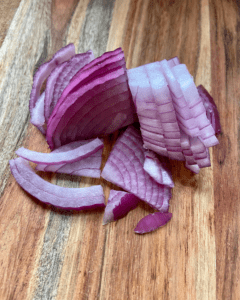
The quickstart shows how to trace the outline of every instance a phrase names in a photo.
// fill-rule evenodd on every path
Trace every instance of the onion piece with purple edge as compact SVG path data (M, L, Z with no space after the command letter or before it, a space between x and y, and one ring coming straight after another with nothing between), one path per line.
M163 130L163 134L165 138L165 143L168 154L168 157L173 159L184 160L184 157L179 149L173 150L171 146L180 147L180 140L179 136L180 134L180 130L176 112L174 108L174 104L170 90L166 80L163 75L161 63L157 62L145 65L146 71L148 77L152 92L154 100L157 106L158 118L162 125ZM168 134L170 130L170 133L176 135L171 137L170 138Z
M122 218L127 215L127 213L131 210L135 209L140 201L140 199L134 195L133 194L122 191L110 190L110 193L107 205L106 206L104 215L103 220L103 225L104 225L110 222L115 221Z
M75 91L74 95L76 95L76 91L81 87L92 81L97 75L99 71L103 73L108 73L108 68L114 68L114 63L121 61L124 56L123 52L118 49L114 50L116 51L106 53L108 54L107 59L105 54L98 58L94 60L83 68L73 77L70 83L66 88L62 94L54 110L48 123L48 132L51 131L51 127L56 126L56 122L62 117L63 112L73 104L70 99L64 99L68 96L72 99L74 98L70 95ZM103 91L108 89L108 84L104 84L107 85L101 90ZM65 109L66 103L71 105L68 105ZM60 107L63 105L64 110ZM97 65L95 61L99 62ZM49 138L47 133L47 139ZM95 94L94 91L92 94ZM78 100L78 98L76 99L73 100ZM104 57L105 59L101 58ZM91 94L91 90L90 93Z
M101 165L103 148L101 148L96 152L90 155L90 156L80 160L72 163L66 163L54 165L39 164L35 167L37 171L42 171L59 173L63 173L72 175L83 176L94 178L100 178L101 171L100 170ZM72 150L73 150L83 145L92 141L93 139L89 140L86 140L78 141L70 143L58 148L51 152L52 153L66 152Z
M34 151L29 150L22 147L17 150L16 154L21 157L32 162L39 164L53 165L65 163L70 163L75 162L90 156L92 154L103 148L104 144L103 143L100 139L97 138L92 141L84 145L82 145L75 149L64 152L52 153L54 152L48 153L41 153Z
M190 109L181 89L179 82L178 82L174 72L175 68L179 66L178 64L176 67L171 68L170 69L169 64L166 60L162 60L160 63L162 70L167 81L171 92L174 108L176 112L176 116L178 120L179 127L190 136L196 136L200 134L199 129L195 120L192 113L191 113Z
M60 98L63 91L68 85L71 80L75 74L87 64L93 60L94 58L93 52L90 50L86 52L74 55L74 56L61 66L58 66L51 74L48 79L49 86L47 82L46 90L45 111L45 116L47 122L50 116L51 115L56 104Z
M101 185L94 186L82 188L67 188L58 186L50 183L44 180L36 174L30 166L27 161L20 157L9 161L11 170L12 173L18 183L23 189L36 198L44 203L54 205L54 206L66 209L83 210L91 209L101 207L105 207L103 189Z
M163 157L158 158L156 154L152 151L145 151L145 157L144 164L143 168L154 180L160 184L168 186L172 188L174 187L174 184L170 170L167 167Z
M39 97L33 109L32 108L31 123L34 125L45 135L45 131L44 124L45 126L44 108L45 96L45 92L43 92Z
M121 187L125 190L135 195L139 198L147 203L154 208L162 212L168 211L169 204L169 200L171 197L171 188L167 186L158 184L143 168L145 158L144 153L143 143L140 132L132 126L129 126L123 134L117 140L113 148L102 172L101 177Z
M156 212L152 214L150 214L141 219L137 225L134 231L136 232L134 233L142 234L154 231L155 230L158 228L163 226L169 222L172 217L172 213L167 212L167 213Z
M198 127L200 131L200 136L203 143L206 147L210 147L219 144L218 140L215 135L215 133L211 134L206 138L203 136L208 134L211 126L211 124L207 117L205 108L203 104L202 100L199 94L192 77L189 72L185 64L180 64L172 68L172 69L180 85L184 96L193 115L196 121Z
M52 59L40 66L36 73L35 74L33 80L33 85L30 97L29 106L30 113L32 116L32 111L40 95L40 92L42 85L47 78L55 67L60 64L68 60L74 55L75 55L75 47L72 43L62 48L57 52L55 54L52 58Z
M86 139L111 133L117 129L128 125L132 123L136 120L134 114L135 109L132 101L132 97L127 82L126 69L125 64L124 55L118 54L110 58L110 63L107 68L104 61L104 66L101 64L85 70L78 75L81 81L76 84L70 83L63 93L54 110L48 122L47 129L47 140L51 150L74 140L82 139ZM107 101L111 96L110 90L115 93L113 105L109 105ZM63 95L68 88L72 91L66 99L62 99ZM95 102L100 99L102 103L90 108L93 98ZM126 91L124 95L120 94L123 88L121 84L126 85ZM71 84L76 85L77 90L71 88ZM106 129L106 120L110 120L110 123ZM93 74L96 72L95 76L89 78L89 74ZM103 98L101 93L105 93ZM117 117L120 113L121 118ZM80 115L85 118L80 118ZM109 127L112 130L109 132ZM93 60L90 64L94 62Z
M204 106L206 110L207 117L211 123L212 127L214 128L215 134L217 134L221 133L221 129L219 113L216 105L213 99L206 89L201 85L200 84L197 88L199 95L201 98Z
M196 174L198 174L200 172L200 168L199 168L198 164L191 165L187 163L189 162L186 162L185 164L186 168L187 168Z
M47 80L47 82L45 92L46 95L44 103L44 113L46 124L52 112L53 108L53 103L52 105L53 99L53 95L56 83L58 79L59 74L60 74L67 64L68 62L66 61L59 65L52 71Z
M106 80L110 80L113 82L118 79L116 77L121 77L123 74L119 68L118 72L107 75L104 78L95 80L90 88L89 92L82 94L77 102L75 100L79 95L70 95L71 98L68 98L68 102L72 98L75 103L65 112L65 116L58 124L56 130L53 135L54 137L54 143L55 147L65 144L74 140L106 135L113 132L118 129L134 122L134 108L131 104L131 95L129 91L122 93L122 90L117 86L113 87L112 91L108 91L94 95L90 95L93 89L95 93L101 89L101 85L104 87ZM110 97L112 92L117 96Z
M80 87L83 83L85 84L91 80L93 79L91 77L92 73L95 77L96 76L96 72L100 67L104 72L104 68L105 68L110 64L115 61L115 62L121 60L123 55L123 51L119 48L113 51L104 53L103 55L93 60L77 72L70 81L68 85L62 93L61 96L58 101L58 106L65 102L65 98L71 93ZM55 108L54 113L57 113L57 110Z
M168 60L168 63L170 67L171 68L181 63L180 62L180 61L178 57L176 57L178 56L174 57Z
M161 120L158 115L157 108L157 104L155 99L153 93L149 80L145 65L127 71L129 85L133 98L136 108L140 123L140 127L142 134L144 145L147 148L152 150L157 152L162 155L168 156L168 154L165 143L165 140L163 136L164 132ZM160 135L162 139L163 145L158 147L156 151L156 145L153 144L146 139L152 134L150 130L149 125L153 125L155 127L154 131L156 135ZM161 73L159 78L158 76L158 86L161 82ZM165 95L164 90L162 89L163 98ZM163 76L164 84L166 82Z

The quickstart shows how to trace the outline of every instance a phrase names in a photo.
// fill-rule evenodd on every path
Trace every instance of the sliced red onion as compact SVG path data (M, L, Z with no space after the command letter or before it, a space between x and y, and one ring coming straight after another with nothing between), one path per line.
M82 86L89 82L90 82L95 78L101 75L105 74L109 72L109 70L114 70L115 67L116 69L116 64L117 62L117 66L122 65L124 65L125 61L121 59L125 58L124 57L123 51L119 48L112 52L107 52L107 58L105 54L105 53L101 56L93 60L78 71L73 77L70 81L70 82L61 95L60 99L58 101L58 107L64 103L66 98L70 93L74 93L76 91ZM55 109L53 114L57 113L57 109Z
M199 131L198 127L185 99L180 86L178 82L174 72L175 68L170 69L169 63L165 60L164 60L160 62L161 67L169 86L171 93L174 107L176 112L176 116L178 120L179 127L190 136L196 136L200 134Z
M186 165L185 163L186 168L187 168L193 172L197 174L200 172L200 168L199 168L198 164L191 164L190 166L186 160Z
M41 153L29 150L22 147L17 150L16 153L19 156L25 159L33 162L38 164L53 165L72 163L88 157L94 153L95 153L100 149L102 149L104 145L102 141L100 139L96 138L96 139L84 145L82 145L75 149L64 152L52 153L54 152L48 153Z
M72 116L68 124L71 126L66 125L62 132L61 137L61 143L64 144L69 141L79 139L86 135L91 136L98 136L100 131L106 134L113 132L119 128L124 127L124 123L130 121L127 118L128 112L132 110L129 104L129 90L126 90L127 86L121 88L123 92L119 92L120 87L109 89L108 91L94 97L87 103L79 103L84 105L78 111L73 118ZM114 114L110 115L113 111L114 111ZM105 117L109 115L108 119Z
M106 52L99 57L98 57L90 62L90 63L84 66L82 70L84 71L85 70L90 69L90 68L100 64L105 64L105 63L109 58L119 54L122 54L123 52L120 46L119 48L115 49L116 50ZM74 76L73 81L75 78ZM77 73L76 76L77 78Z
M92 154L88 157L72 163L62 164L53 165L39 164L36 166L36 170L41 171L46 171L58 173L62 173L74 175L83 176L94 178L100 178L100 174L101 172L100 170L102 158L102 154L103 148L97 151L97 152ZM83 141L76 141L58 148L51 152L54 153L65 152L73 150L83 145L92 141L93 140L87 140Z
M170 67L171 68L181 63L180 62L180 61L178 57L177 56L175 57L171 58L173 59L168 60L168 64Z
M200 136L202 141L206 147L210 147L218 144L219 143L217 139L214 134L206 139L202 137L209 133L209 129L211 124L206 115L206 110L202 112L203 109L202 100L195 85L192 77L188 71L186 66L182 64L179 64L172 69L181 87L182 92L194 117L198 127L200 131Z
M208 148L218 144L214 129L206 116L206 110L194 84L192 77L187 70L185 65L181 65L178 59L173 59L169 61L164 60L160 62L151 63L128 71L129 84L137 111L139 119L141 131L144 143L144 148L153 150L154 152L173 159L185 161L187 166L191 165L196 167L190 169L197 172L200 167L210 166L210 161ZM201 151L195 149L191 150L189 137L197 138L198 145L202 147Z
M150 78L148 71L147 73L148 68L152 68L153 64L143 66L133 69L127 71L130 89L133 97L136 108L140 123L140 127L145 147L155 151L157 150L159 154L168 156L167 148L165 142L164 135L164 130L163 125L159 116L157 109L159 104L157 101L161 101L161 104L168 101L167 87L166 82L162 74L163 73L158 74L154 73L153 77ZM151 79L155 79L157 75L158 80L157 85L158 91L161 90L162 98L156 101L154 92L150 84ZM147 127L154 126L154 139L161 140L161 145L157 144L158 148L156 148L156 143L151 142L152 131ZM157 97L159 97L159 93L157 93Z
M134 108L130 91L128 87L124 57L121 53L109 58L109 63L107 66L105 61L100 64L87 69L77 76L81 81L77 83L72 83L65 89L52 114L48 122L47 135L47 140L51 149L55 148L75 140L82 139L86 139L111 133L123 126L127 126L135 121ZM68 88L72 91L65 100L62 98ZM106 129L106 119L109 123ZM94 76L89 74L93 74L96 73ZM73 85L73 90L70 86ZM86 78L87 83L84 82Z
M66 209L71 209L82 210L96 208L105 206L104 201L104 196L102 187L100 185L82 188L66 188L54 185L44 180L36 174L30 166L27 161L20 157L9 161L12 173L19 185L26 191L30 194L38 199L43 202L49 204Z
M74 44L68 44L68 45L62 48L57 52L55 54L51 60L41 65L37 72L35 74L33 80L33 85L30 97L29 107L31 116L32 116L32 111L40 95L40 92L42 85L47 78L50 74L55 68L58 65L68 60L74 55L75 55L75 48Z
M145 151L145 158L143 167L146 172L157 182L160 184L168 186L172 188L174 187L174 184L170 170L167 167L165 162L164 161L162 156L161 161L154 152L150 151Z
M101 175L105 179L121 187L127 191L135 195L146 202L154 208L160 211L164 212L168 210L168 202L171 197L171 190L169 187L159 184L153 179L149 175L143 168L145 157L142 139L139 131L130 125L122 136L116 142Z
M93 60L94 58L93 52L90 49L89 51L73 56L67 63L60 71L57 76L53 91L50 97L49 98L49 104L45 104L45 113L46 119L48 122L50 115L51 115L56 104L60 98L63 91L68 85L71 80L76 73L80 70L87 64Z
M158 145L156 145L145 140L144 145L143 144L144 149L150 149L155 152L164 156L168 157L169 155L167 149L164 147L162 147Z
M200 84L197 88L199 94L202 100L204 106L206 110L207 117L211 123L212 126L215 132L215 134L217 134L221 133L221 130L220 119L217 107L213 99L205 88L201 85Z
M58 79L59 74L61 73L68 63L69 62L64 62L56 67L51 73L48 78L45 91L46 95L44 105L44 114L46 122L46 124L51 114L54 107L53 103L52 105L54 89Z
M32 108L31 120L30 122L38 128L42 133L43 134L45 134L45 130L44 125L45 123L44 110L45 92L43 92L38 99L33 109Z
M145 137L156 142L162 142L164 146L165 142L164 144L165 141L164 136L162 134L158 134L145 129L141 128L142 137Z
M136 232L134 233L142 234L154 231L155 230L158 228L163 226L169 222L172 217L172 213L166 213L156 212L152 214L150 214L141 219L137 225L134 231Z
M140 123L140 127L144 143L144 147L152 150L162 155L167 156L173 159L184 160L184 156L181 149L179 121L175 112L175 105L173 105L171 90L170 92L166 79L163 74L161 63L156 62L130 70L128 70L129 85L132 92ZM183 109L187 105L185 102L184 107L181 102L178 108L182 115L180 113L178 118L189 128L185 128L185 131L192 134L196 134L199 130L189 111L186 113ZM167 76L169 71L174 79L174 83L181 90L177 81L174 77L167 63Z
M140 200L135 195L122 191L120 191L110 190L110 193L107 205L106 206L104 215L103 220L103 225L104 225L110 222L118 220L126 216L129 211L135 209L137 206Z

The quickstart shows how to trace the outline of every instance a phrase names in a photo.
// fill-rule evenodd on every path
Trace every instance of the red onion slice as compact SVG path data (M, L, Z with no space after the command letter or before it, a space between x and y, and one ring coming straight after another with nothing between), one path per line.
M191 165L198 166L190 169L198 172L199 167L210 166L209 152L207 148L219 144L213 128L206 115L206 110L193 81L192 77L187 70L185 65L180 64L179 60L175 58L169 61L164 60L160 62L152 63L133 69L127 71L130 86L139 119L141 131L144 143L144 148L152 150L157 153L172 159L186 161L187 166ZM195 149L191 150L189 137L198 137L198 143L203 148L200 152Z
M84 53L78 54L71 58L68 62L62 73L59 77L57 83L57 85L54 91L53 100L54 103L56 103L60 97L63 91L74 77L80 70L83 70L83 67L89 64L89 63L95 59L93 52L90 50Z
M75 114L69 121L66 125L61 134L61 143L64 144L68 141L73 140L79 139L86 135L91 136L98 136L100 132L107 134L112 132L121 127L124 122L129 122L130 118L126 120L128 112L133 109L129 106L129 91L126 84L121 87L114 87L113 89L109 89L107 92L99 94L93 97L86 103L83 102L76 106L79 107L75 109ZM113 110L118 113L112 114ZM80 107L82 109L77 109ZM124 113L126 111L127 115Z
M164 60L160 62L160 64L163 72L169 85L173 101L174 107L176 112L176 116L178 120L179 127L189 135L192 136L196 136L200 134L195 120L189 108L176 77L174 72L175 68L170 69L169 63L165 60ZM177 67L179 66L178 64Z
M119 65L124 65L125 61L123 60L124 56L124 54L122 50L116 49L116 50L112 52L115 52L108 55L107 59L104 59L104 55L95 59L86 65L75 74L68 85L63 92L59 100L58 101L57 108L54 109L53 115L57 113L58 107L59 107L65 102L65 98L71 93L73 93L77 91L82 86L90 82L95 78L99 76L103 75L116 68L116 63L121 64ZM95 62L98 61L98 63Z
M121 127L129 125L135 121L134 108L130 91L128 87L127 80L124 57L121 53L111 57L110 56L111 68L106 68L106 61L96 66L93 66L94 70L88 69L79 74L78 79L81 78L83 83L79 82L65 100L59 100L48 122L47 135L47 140L51 149L62 145L77 139L86 139L111 133ZM109 99L113 93L115 95L109 104ZM89 74L95 73L97 75L89 78ZM85 76L89 82L84 84ZM66 88L61 97L62 98L67 89ZM106 120L110 120L107 127ZM77 85L78 89L73 93ZM116 67L114 70L114 64ZM99 68L99 74L97 68Z
M60 97L63 91L68 85L73 76L84 66L94 59L94 56L91 50L87 51L87 52L75 55L70 59L66 62L61 64L61 65L56 67L50 75L47 82L46 89L46 96L44 110L45 118L47 122L52 114L54 108Z
M118 220L126 216L129 211L135 209L137 206L140 200L135 195L122 191L120 191L110 190L110 193L107 205L106 206L104 215L103 220L103 225L104 225L110 222Z
M197 174L200 172L200 168L199 168L198 164L191 164L190 166L186 160L186 165L185 163L186 168L187 168L193 172Z
M140 123L140 127L145 147L154 151L158 151L159 154L168 156L168 154L165 143L164 133L164 129L158 111L157 111L159 103L168 103L170 94L168 89L164 78L161 73L156 73L156 71L150 79L151 72L148 73L148 67L152 72L152 65L154 71L156 68L154 64L149 64L144 66L133 69L127 71L129 81L129 85L134 101L139 119ZM155 126L154 133L155 137L153 138L161 141L161 145L158 144L156 149L156 143L152 143L151 139L153 134L146 126ZM150 86L151 79L155 79L157 75L157 86L159 93L154 93L152 83L152 81ZM161 91L161 98L159 99L159 94ZM157 94L157 100L155 99Z
M55 67L63 62L67 61L68 60L74 55L75 55L75 48L74 44L68 44L68 45L62 48L57 52L55 54L51 60L41 65L37 72L35 74L33 80L33 85L30 97L29 106L31 116L32 115L32 111L40 95L40 91L43 83L47 78Z
M89 64L85 65L82 69L82 71L89 69L97 65L104 63L110 58L119 54L122 54L123 52L120 46L119 48L115 49L116 50L106 52L99 57L98 57L90 62ZM73 81L75 78L74 76Z
M206 110L207 117L211 123L212 126L215 132L215 134L219 134L221 131L220 119L216 104L215 103L213 99L206 89L201 85L197 87L198 92L202 100L204 106Z
M29 165L27 161L20 157L9 161L12 173L19 185L26 191L30 194L38 199L43 202L49 204L66 209L71 209L82 210L96 208L105 206L104 201L104 196L102 187L101 185L82 188L66 188L54 185L44 180L35 173Z
M16 153L19 156L25 159L33 162L38 164L55 165L61 164L72 163L88 157L94 153L95 153L100 149L102 149L104 145L102 141L98 138L84 145L82 145L75 149L64 152L52 153L54 152L48 153L41 153L29 150L22 147L17 150Z
M180 62L180 61L178 57L176 57L178 56L174 57L169 60L168 59L168 64L170 68L171 68L181 63Z
M137 225L134 231L136 232L134 233L142 234L154 231L155 230L158 228L163 226L169 222L172 217L172 213L166 213L156 212L152 214L150 214L141 219Z
M60 65L59 65L53 70L48 78L45 91L46 95L44 105L44 114L46 122L47 122L50 116L55 105L51 102L53 102L53 95L56 83L58 79L59 74L60 74L67 64L69 62L65 62Z
M59 173L63 173L72 175L83 176L94 178L100 178L100 174L101 172L100 170L102 158L102 154L103 148L92 154L88 157L72 163L66 163L54 165L39 164L36 166L36 170L41 171L46 171ZM65 145L54 150L52 153L66 152L77 148L83 145L92 141L93 140L84 140L86 141L81 141L73 142L69 144Z
M166 164L163 159L163 157L162 156L161 161L154 152L150 151L145 151L145 158L143 167L146 172L157 182L162 185L164 185L168 186L172 188L174 187L174 184L170 170L167 168Z
M140 132L130 125L122 136L116 142L101 175L105 179L121 187L127 191L134 194L139 198L148 203L149 205L158 210L164 212L168 210L168 202L171 197L171 190L169 187L159 184L147 174L143 168L145 158L143 144Z
M206 113L206 109L203 113L198 114L201 110L202 112L202 100L195 85L192 77L188 71L186 66L182 64L180 64L172 68L174 72L174 73L180 85L185 98L191 111L192 112L195 119L198 127L200 131L200 135L199 135L202 139L202 141L206 147L210 147L218 144L218 141L214 134L210 137L207 140L202 137L208 133L208 129L207 129L211 124L207 117ZM196 106L200 106L201 108L195 109Z
M114 73L107 75L100 79L97 79L85 86L79 91L69 95L64 103L60 107L60 102L58 102L48 122L47 135L47 140L49 145L51 149L61 146L60 136L63 130L66 126L66 123L71 122L72 118L75 116L77 111L81 111L80 108L82 108L84 104L90 102L93 97L101 93L98 88L102 86L102 90L104 90L104 85L108 84L108 80L113 80L122 75L124 75L124 70L120 68ZM76 128L75 123L73 123L75 129ZM77 115L75 118L79 119ZM74 106L78 105L79 108ZM81 138L83 139L87 137Z
M31 120L30 122L34 125L45 135L45 130L44 126L45 122L44 111L45 93L46 92L43 92L38 99L33 109L32 108Z

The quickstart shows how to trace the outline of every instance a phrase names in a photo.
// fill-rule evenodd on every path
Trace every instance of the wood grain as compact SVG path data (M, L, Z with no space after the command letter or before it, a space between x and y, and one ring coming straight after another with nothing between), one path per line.
M1 15L0 22L0 26L1 30L0 35L0 47L5 38L9 27L16 11L18 7L21 0L14 0L10 2L7 0L3 0L1 1L0 12L0 17Z
M5 15L0 14L0 160L0 220L0 283L0 299L14 300L23 299L99 299L103 300L122 299L181 299L238 300L240 290L239 237L239 201L240 197L239 178L240 146L239 105L240 94L239 83L239 43L240 9L237 1L223 0L164 1L160 0L68 0L31 0L13 1L11 6L4 0ZM103 210L84 212L69 212L43 204L23 191L10 174L8 160L15 156L14 151L22 145L29 149L41 152L50 152L45 139L37 129L29 123L28 104L33 74L42 63L51 57L53 53L69 42L73 42L78 52L92 50L96 56L121 46L124 51L128 69L147 63L178 56L194 77L196 84L203 84L212 94L219 109L222 127L222 133L219 138L221 144L210 150L212 166L195 175L188 171L181 162L171 161L171 167L175 184L169 207L174 216L167 226L144 236L136 235L133 231L139 219L153 211L144 203L119 221L102 226ZM52 183L68 187L80 187L102 183L107 200L110 189L117 187L103 180L39 172L40 176ZM105 138L102 168L105 163L119 132Z
M239 82L240 77L239 70L239 22L240 14L239 3L234 1L222 1L220 6L217 1L211 1L210 9L211 19L211 25L212 73L212 94L217 99L220 112L222 128L223 128L220 138L221 147L213 148L214 170L215 219L216 241L217 289L217 295L218 299L238 299L240 290L239 277L240 272L239 255L239 201L240 197L239 188L239 177L240 179L239 166L240 159L239 152L239 101L240 97Z

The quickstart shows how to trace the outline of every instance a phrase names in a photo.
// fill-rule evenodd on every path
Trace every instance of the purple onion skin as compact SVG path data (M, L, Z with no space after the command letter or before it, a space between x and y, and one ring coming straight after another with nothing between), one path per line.
M150 232L155 230L158 228L163 226L169 222L169 221L172 217L172 213L167 212L167 213L156 212L152 214L150 214L141 219L137 225L134 231L136 232L134 233L142 234Z
M83 206L78 208L72 207L64 207L65 210L69 210L80 211L85 210L83 211L87 210L91 210L103 208L105 207L105 204L103 203L98 203L100 204L96 204L89 206ZM62 207L54 205L56 207L63 209ZM50 202L49 204L51 204Z
M221 133L221 129L219 113L216 105L213 98L211 96L205 88L201 85L200 84L197 88L199 94L203 102L204 106L206 110L207 117L211 123L215 131L215 134L219 134Z
M127 215L129 211L135 209L137 206L140 200L135 195L131 194L126 194L126 195L122 197L120 204L113 209L114 221L115 221L122 218Z

